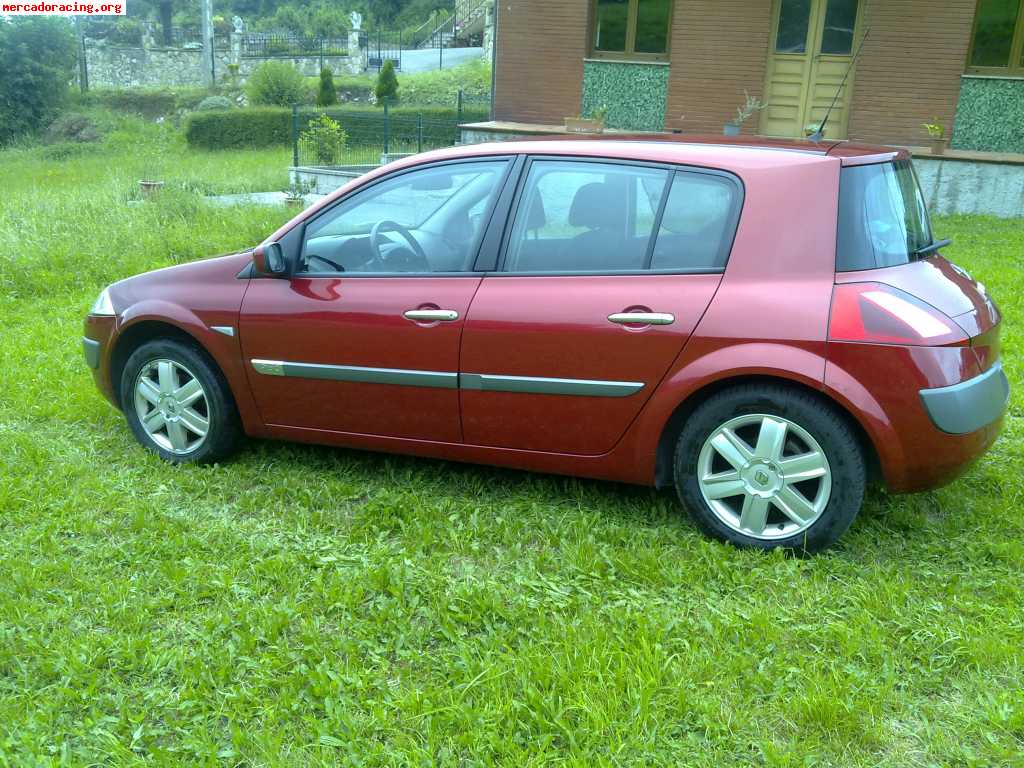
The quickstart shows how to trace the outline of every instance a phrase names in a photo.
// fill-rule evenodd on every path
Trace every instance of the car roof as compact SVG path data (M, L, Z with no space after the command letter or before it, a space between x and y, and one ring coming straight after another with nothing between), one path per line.
M698 165L736 171L839 160L844 165L883 162L909 153L901 149L833 140L818 142L795 139L776 139L752 136L731 137L660 134L594 134L575 137L560 135L460 146L426 153L416 157L415 162L448 158L482 156L501 154L540 154Z

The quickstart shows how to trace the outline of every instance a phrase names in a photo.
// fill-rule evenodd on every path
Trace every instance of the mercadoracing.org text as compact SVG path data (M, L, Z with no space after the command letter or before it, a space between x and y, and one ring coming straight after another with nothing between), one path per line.
M88 3L72 2L68 3L40 2L22 2L20 3L0 3L0 15L125 15L125 3Z

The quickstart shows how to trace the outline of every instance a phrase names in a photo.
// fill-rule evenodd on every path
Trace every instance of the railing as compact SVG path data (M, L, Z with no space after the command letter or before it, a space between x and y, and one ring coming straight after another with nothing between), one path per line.
M469 119L481 119L487 114L478 101L473 104L460 92L456 108L439 111L435 109L416 112L407 109L395 110L388 103L375 111L335 109L319 110L292 108L293 165L332 168L370 168L384 164L397 157L457 144L460 139L459 124ZM323 127L314 122L325 114L347 134L345 141L339 141L333 126Z
M360 44L367 53L367 68L379 70L383 67L384 62L388 60L392 61L396 70L402 70L403 31L377 30L377 31L361 33Z
M309 56L345 56L349 54L347 40L335 38L309 37L291 34L275 34L251 33L242 36L241 45L241 56L248 58L263 58Z
M452 13L446 18L431 32L423 36L416 44L418 48L451 47L459 41L462 30L486 14L487 7L491 4L492 0L457 0Z

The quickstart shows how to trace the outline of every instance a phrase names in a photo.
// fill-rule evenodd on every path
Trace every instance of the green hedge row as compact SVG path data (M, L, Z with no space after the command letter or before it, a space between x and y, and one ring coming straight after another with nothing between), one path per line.
M185 133L190 146L203 149L230 149L292 144L292 111L287 108L265 107L192 113L186 118ZM436 145L457 142L459 117L454 107L413 107L394 107L389 110L389 131L393 141L402 143L414 140L418 132L418 119L422 116L424 145ZM377 107L340 107L324 111L333 119L338 121L348 134L349 145L383 144L384 110ZM464 106L461 122L473 122L489 119L489 106L473 104ZM299 130L303 132L308 122L322 113L316 110L299 110Z

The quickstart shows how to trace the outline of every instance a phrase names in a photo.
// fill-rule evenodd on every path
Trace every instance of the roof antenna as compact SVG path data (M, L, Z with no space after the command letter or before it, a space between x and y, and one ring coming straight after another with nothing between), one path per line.
M833 99L825 115L817 129L814 133L810 135L809 139L816 143L822 141L828 119L843 90L845 84L859 57L870 31L870 27L867 27L856 52L848 67Z

